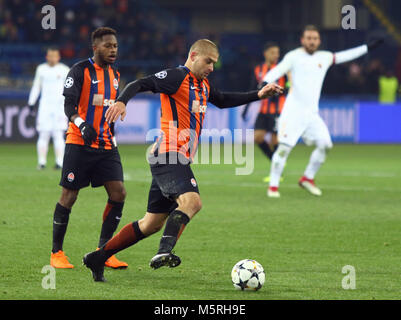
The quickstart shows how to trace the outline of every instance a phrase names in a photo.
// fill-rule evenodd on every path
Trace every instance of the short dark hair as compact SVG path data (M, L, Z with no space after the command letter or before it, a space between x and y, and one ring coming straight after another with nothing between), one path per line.
M273 47L279 47L279 45L275 42L270 41L268 42L267 42L264 44L263 51L265 51Z
M315 31L319 33L320 33L318 28L314 25L310 24L311 25L306 25L303 30L302 35L306 32L304 31Z
M93 44L97 39L101 39L104 35L112 35L116 36L117 34L116 30L113 29L109 27L100 27L98 28L92 32L91 36L91 40Z
M46 52L51 51L59 51L59 48L55 46L49 46L48 48L47 46Z

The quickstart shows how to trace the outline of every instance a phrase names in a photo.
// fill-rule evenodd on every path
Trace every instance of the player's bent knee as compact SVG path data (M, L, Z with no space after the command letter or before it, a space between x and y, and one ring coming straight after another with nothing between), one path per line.
M264 136L262 136L255 134L254 137L254 141L256 144L260 144L264 142Z
M332 148L333 146L333 144L331 140L329 139L326 139L322 140L317 140L315 144L318 149L321 149L325 151L326 152Z
M115 190L109 193L109 196L110 200L117 202L124 202L126 198L127 194L126 189L123 187L116 190Z
M73 190L65 188L63 188L60 200L59 201L59 202L62 206L70 209L73 206L77 199L79 190Z
M276 154L281 158L287 158L292 149L292 147L283 144L279 144L277 149L275 153Z
M192 204L192 210L193 214L195 214L199 212L202 208L202 203L200 197Z
M184 212L191 218L202 209L202 202L200 197L198 193L193 193L192 191L191 193L187 193L180 196L177 200L178 205L179 205L178 209Z

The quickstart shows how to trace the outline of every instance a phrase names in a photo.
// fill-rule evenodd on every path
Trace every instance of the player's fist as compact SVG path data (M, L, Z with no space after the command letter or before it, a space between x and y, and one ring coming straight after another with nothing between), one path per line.
M258 95L259 99L264 99L269 97L276 96L282 94L284 89L280 86L275 83L268 83L270 84L266 84L263 88L258 91Z
M95 129L88 123L87 122L83 122L79 127L83 139L85 143L85 144L90 145L95 141L97 137L97 133Z
M126 107L124 103L120 101L117 101L117 102L110 106L108 109L105 114L105 118L108 123L111 123L117 121L120 116L121 120L122 121L123 121L126 115Z

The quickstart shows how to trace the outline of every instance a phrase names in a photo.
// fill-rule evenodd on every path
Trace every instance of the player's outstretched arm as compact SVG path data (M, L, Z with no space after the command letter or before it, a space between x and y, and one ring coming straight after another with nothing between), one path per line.
M222 92L212 87L210 92L209 101L219 108L226 108L235 107L249 103L255 101L273 96L278 95L283 93L283 88L275 83L271 83L273 84L268 84L259 90L257 90L246 92Z
M353 48L334 53L334 62L335 64L339 64L351 61L356 59L366 54L370 51L376 48L381 44L383 43L383 39L377 39L379 40L374 40L369 43L370 44L366 44Z
M176 68L161 71L155 74L131 82L126 86L117 99L117 102L108 109L105 114L106 120L110 123L117 121L120 116L122 121L126 114L126 106L129 100L133 98L137 94L141 92L151 91L154 93L159 93L172 94L176 92L185 77L185 73L182 68Z
M114 104L108 108L105 114L105 120L109 123L115 122L120 118L122 122L126 115L126 106L129 100L136 96L138 93L148 91L154 91L155 89L153 82L149 80L149 76L145 78L142 78L129 83L123 90L119 96Z
M294 53L290 52L285 55L283 59L277 66L272 69L264 76L263 81L265 83L271 83L276 81L283 76L289 72L292 66L292 61Z

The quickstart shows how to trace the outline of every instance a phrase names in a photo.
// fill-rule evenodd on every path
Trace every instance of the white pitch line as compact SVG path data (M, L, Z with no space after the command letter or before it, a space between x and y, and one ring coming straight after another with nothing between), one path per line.
M401 189L393 188L368 187L364 186L343 186L323 185L319 185L323 190L346 191L352 191L375 192L380 191L393 192L397 192L401 193ZM235 187L248 188L252 187L257 188L266 188L266 184L262 183L245 182L235 183L236 184L230 183L220 183L215 181L205 180L200 179L199 184L201 185L199 186L206 185L224 186L228 187L230 186ZM142 182L149 182L150 184L151 179L149 176L148 178L142 177L136 177L134 178L130 177L125 181ZM281 188L285 189L288 188L292 189L296 189L300 188L296 183L290 185L286 185Z

